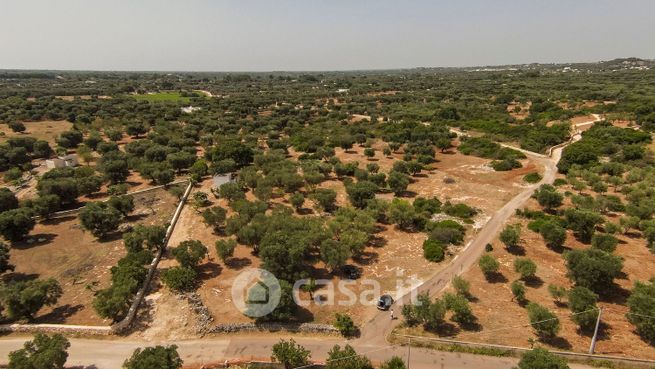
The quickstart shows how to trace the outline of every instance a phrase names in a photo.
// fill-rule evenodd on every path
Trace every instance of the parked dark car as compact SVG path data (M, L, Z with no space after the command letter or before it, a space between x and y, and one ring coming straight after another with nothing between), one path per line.
M380 310L388 310L394 302L393 298L389 295L382 295L378 300L377 304L377 308Z

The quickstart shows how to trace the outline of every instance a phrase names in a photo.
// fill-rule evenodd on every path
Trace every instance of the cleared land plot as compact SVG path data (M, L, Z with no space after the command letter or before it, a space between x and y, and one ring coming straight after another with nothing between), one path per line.
M55 147L55 140L62 132L70 130L73 126L72 122L64 121L40 121L36 122L24 122L26 129L26 131L22 133L14 133L6 124L0 124L0 132L4 133L4 135L0 135L0 144L5 143L10 137L32 137L38 140L45 140L53 147Z
M6 275L4 279L56 278L60 283L64 292L55 307L41 309L34 322L41 323L57 323L91 325L106 325L111 322L98 317L91 305L95 291L107 287L110 279L110 269L125 253L121 235L117 234L100 242L89 232L85 232L81 227L76 214L38 223L30 235L28 241L12 245L11 260L16 266L15 272ZM128 219L127 224L164 225L169 222L178 200L164 189L158 189L151 192L135 195L135 210Z
M467 226L468 232L462 247L476 234L476 228L484 224L491 214L520 191L524 185L522 178L526 172L544 170L539 165L528 160L524 161L524 168L508 172L496 172L485 165L491 161L454 152L436 154L439 162L432 164L433 169L413 178L414 182L408 188L410 195L427 197L436 196L442 201L465 202L480 209L482 213L475 220L475 224ZM183 210L178 224L171 239L170 246L175 246L184 240L199 239L209 250L209 257L200 267L203 282L197 291L217 323L240 322L252 321L233 306L231 299L231 288L233 279L247 267L259 267L260 259L252 255L252 250L244 245L238 245L233 258L226 265L217 257L214 245L217 240L224 237L217 235L203 223L201 215L190 205ZM436 273L447 264L452 254L442 263L430 263L423 258L422 244L426 237L423 232L411 233L398 230L394 225L378 224L379 228L372 243L364 250L363 257L349 262L362 270L361 280L369 278L379 281L382 293L395 291L397 279L403 281L403 286L408 288ZM359 325L370 319L377 310L373 305L335 306L313 304L305 309L300 309L299 316L300 320L333 323L335 312L348 312ZM373 161L369 161L363 154L363 148L356 147L346 152L337 148L336 155L344 162L359 161L361 167L370 162L379 164L382 172L387 172L395 161L403 157L401 152L388 157L383 157L380 146ZM162 306L170 304L177 306L181 312L187 312L186 301L167 297L172 293L164 288L150 296L155 301L156 313L151 330L166 334L158 322L165 317L167 311L175 311L174 306ZM335 178L322 182L321 187L337 190L337 206L349 205L343 183ZM328 273L322 263L314 265L315 271L314 278L323 278L338 282L341 278ZM213 181L207 179L195 190L209 193ZM307 200L304 206L307 214L302 216L318 216L312 209L312 202ZM349 288L357 295L371 287L357 284ZM213 204L228 208L227 202L209 196ZM172 260L164 260L159 264L162 269L177 264ZM287 198L277 198L272 201L288 204ZM334 301L344 300L344 295L337 292ZM393 194L380 194L380 198L393 199ZM449 184L443 183L446 177L454 179L455 183ZM319 289L313 296L324 294L326 289ZM368 297L373 301L379 296L374 293ZM309 299L308 294L302 293L302 299ZM183 327L178 327L175 334L179 334ZM458 247L453 247L451 252L456 253ZM253 200L252 194L248 193L248 199ZM144 333L150 337L155 334ZM414 275L416 280L409 279Z

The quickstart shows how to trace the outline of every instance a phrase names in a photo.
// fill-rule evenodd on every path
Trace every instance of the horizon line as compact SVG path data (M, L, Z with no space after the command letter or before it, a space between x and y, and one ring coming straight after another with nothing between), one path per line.
M424 69L459 69L492 68L521 66L540 65L564 65L587 64L598 64L609 61L625 59L637 59L642 61L655 62L655 58L647 58L631 56L627 57L617 57L612 59L591 61L561 62L539 62L477 65L455 66L424 66L402 67L379 68L327 69L301 69L277 70L273 69L269 70L178 70L136 69L132 70L110 69L68 69L30 68L10 68L0 67L0 72L67 72L106 73L209 73L230 73L249 74L284 73L337 73L398 71Z

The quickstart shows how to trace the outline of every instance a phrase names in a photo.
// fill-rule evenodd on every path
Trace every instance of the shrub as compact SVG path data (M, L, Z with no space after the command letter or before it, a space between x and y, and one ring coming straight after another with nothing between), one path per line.
M541 338L552 338L556 336L560 328L560 323L558 318L550 311L547 308L535 303L528 303L527 309L530 321L531 324L537 333Z
M569 367L564 359L557 356L542 348L534 348L534 349L523 354L518 364L518 369L569 369Z
M523 282L517 280L517 281L512 282L511 286L510 284L510 289L514 297L519 304L523 304L527 301L525 296L526 290L526 288Z
M469 297L470 295L470 284L467 280L460 276L455 276L452 281L453 288L456 290L457 294L458 294L465 297Z
M423 245L424 257L428 260L434 262L440 262L444 260L444 248L442 243L436 240L429 239L424 241Z
M618 239L614 236L610 234L593 234L591 241L592 247L602 250L606 252L610 253L614 252L616 248L618 243Z
M494 259L492 255L488 254L484 254L480 259L478 264L487 279L493 276L499 271L500 265L498 261Z
M337 313L335 316L335 321L334 325L341 334L346 337L351 337L357 334L358 330L353 321L347 314L343 314Z
M597 293L608 290L613 284L615 278L620 274L623 264L622 260L618 257L598 249L592 248L583 250L573 250L566 253L565 257L568 271L567 275L576 285L585 287Z
M543 178L538 172L533 172L526 174L523 178L524 181L532 184L537 183Z
M39 369L43 368L54 369L63 369L68 356L67 350L70 346L69 342L62 334L54 334L50 336L41 333L37 333L32 340L24 343L23 348L9 353L8 368L15 369Z
M195 281L197 274L195 270L191 268L187 267L173 267L163 271L161 277L163 282L172 290L178 292L188 291L193 289L195 285Z
M159 346L149 347L142 349L139 348L134 351L131 357L124 362L123 367L125 369L142 369L146 368L169 369L182 369L183 361L178 354L176 345L166 346Z
M272 356L270 358L284 365L285 369L290 369L305 366L308 364L311 353L302 346L298 344L292 339L286 341L282 339L272 347Z
M589 330L594 328L597 318L598 312L596 304L599 296L585 287L577 286L568 291L568 305L574 315L572 315L572 320L579 325L582 330Z
M514 261L514 268L515 272L519 273L522 280L534 278L536 275L537 266L531 259L527 258L516 258Z
M652 281L648 282L643 282L637 281L634 286L627 301L627 305L630 309L626 316L630 322L635 326L638 334L645 339L651 342L655 342L655 319L650 318L655 315L655 285Z

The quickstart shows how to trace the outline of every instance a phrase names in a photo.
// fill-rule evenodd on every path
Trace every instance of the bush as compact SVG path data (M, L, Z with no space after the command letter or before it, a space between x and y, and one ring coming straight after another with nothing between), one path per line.
M457 294L466 297L470 297L470 284L467 280L460 276L455 276L452 281L453 288L456 290Z
M237 243L234 239L229 239L225 240L216 240L215 246L217 254L221 260L225 263L227 259L233 256Z
M534 349L523 354L518 364L518 369L570 369L565 360L557 356L542 348L534 348Z
M450 203L446 203L443 208L443 211L448 215L455 217L466 219L470 218L476 215L478 211L475 209L465 204L461 203L454 205Z
M28 209L22 208L5 211L0 214L0 234L7 240L12 242L19 241L25 238L34 227L35 226L35 222L32 216L32 212Z
M493 258L493 256L489 254L484 254L480 259L478 264L481 270L487 279L488 279L498 273L500 266L499 262Z
M610 234L593 234L591 241L592 247L602 250L609 253L613 253L618 245L618 239L614 236Z
M192 290L195 286L195 280L197 276L197 272L193 269L188 267L172 267L163 271L161 277L164 284L168 286L172 290L178 292L182 292Z
M517 280L517 281L512 282L511 286L510 284L510 289L514 297L519 304L523 305L527 301L525 296L526 290L526 288L523 282Z
M623 262L620 258L598 249L593 248L582 250L573 250L568 252L563 256L565 257L568 271L567 275L576 285L584 287L598 293L608 290L613 284L615 278L619 276L623 266Z
M594 328L597 318L598 312L596 304L599 296L585 287L577 286L568 291L568 305L574 315L572 315L572 320L579 325L582 330L586 330L588 331Z
M636 281L634 286L627 301L627 305L630 311L625 315L628 319L636 328L638 334L645 339L651 342L655 342L655 319L650 318L655 315L655 285L653 281L647 282Z
M543 177L537 172L533 172L526 174L523 178L524 181L531 184L538 183Z
M8 368L13 369L63 369L68 356L67 350L70 346L69 342L62 334L54 334L50 336L41 333L37 333L32 340L24 343L23 348L9 353Z
M531 325L532 325L538 335L542 338L552 338L556 336L560 328L560 323L558 318L550 311L547 308L535 303L528 303L527 309Z
M272 347L272 359L284 365L285 369L291 369L304 366L308 364L311 353L302 346L298 344L291 338L289 341L281 340Z
M51 278L46 280L34 280L13 282L0 287L0 299L4 315L13 320L21 319L25 318L31 320L36 313L44 306L49 306L54 305L63 293L62 289L58 282Z
M350 337L354 336L358 333L358 329L355 325L352 319L347 314L343 314L337 313L335 316L335 321L334 325L341 334L346 337Z
M520 242L520 238L521 232L520 224L513 225L507 225L500 234L499 238L505 245L509 249L510 249L518 246Z
M551 221L546 221L539 227L539 232L543 238L549 248L558 249L563 246L563 245L566 240L566 230L555 222Z
M170 250L171 253L182 267L192 268L198 265L199 262L204 258L207 253L207 249L200 241L196 240L187 240L180 243L177 247Z
M123 367L125 369L143 369L147 368L168 369L182 369L183 361L178 354L176 345L166 346L167 347L161 346L149 347L142 349L136 349L133 353L131 357L124 362Z
M424 241L423 245L424 257L428 260L434 262L440 262L444 260L445 253L444 252L444 248L442 243L436 240L429 239Z
M519 273L521 279L525 280L533 278L536 276L537 265L529 258L518 258L514 260L514 268L515 272Z

